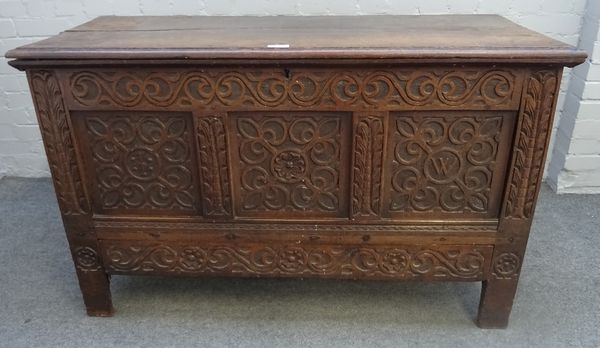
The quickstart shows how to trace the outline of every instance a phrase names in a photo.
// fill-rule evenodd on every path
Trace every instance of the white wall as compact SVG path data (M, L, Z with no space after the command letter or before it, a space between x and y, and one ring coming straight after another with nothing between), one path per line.
M582 24L579 47L587 52L590 57L587 61L574 69L566 96L561 119L556 133L554 150L550 157L547 180L552 187L559 192L580 193L600 192L600 0L589 0L586 9Z
M287 1L263 0L242 1L230 0L61 0L0 0L0 55L12 48L41 39L101 15L170 15L174 14L199 15L337 15L388 14L426 14L489 13L500 14L524 26L570 44L577 46L587 0L386 0L291 0ZM31 100L24 75L8 66L5 58L0 58L0 175L23 176L48 176L49 174ZM556 120L557 125L561 114L570 77L570 72L566 70ZM600 89L595 84L589 91L600 99ZM569 144L570 134L565 134L564 140ZM577 112L569 117L577 119ZM591 190L600 190L600 182L597 187ZM595 172L600 177L600 167Z

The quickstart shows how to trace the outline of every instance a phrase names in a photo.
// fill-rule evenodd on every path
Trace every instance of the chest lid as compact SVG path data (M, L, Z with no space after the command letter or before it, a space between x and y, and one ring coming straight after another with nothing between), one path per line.
M8 51L6 57L21 60L197 60L300 60L315 59L322 60L383 59L401 62L417 62L446 63L459 62L546 63L573 66L584 61L586 54L569 45L529 30L497 15L451 15L425 16L282 16L260 17L155 16L133 17L103 16L44 40Z

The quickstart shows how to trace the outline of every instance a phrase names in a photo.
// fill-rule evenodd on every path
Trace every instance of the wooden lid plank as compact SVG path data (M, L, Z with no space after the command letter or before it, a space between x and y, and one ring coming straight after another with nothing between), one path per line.
M583 61L587 54L568 45L525 28L497 15L440 15L436 16L287 16L255 17L159 16L129 17L103 16L47 39L9 51L5 57L20 59L115 59L335 59L358 58L387 59L413 59L421 57L442 61L452 58L479 59L502 62L545 62L572 65Z

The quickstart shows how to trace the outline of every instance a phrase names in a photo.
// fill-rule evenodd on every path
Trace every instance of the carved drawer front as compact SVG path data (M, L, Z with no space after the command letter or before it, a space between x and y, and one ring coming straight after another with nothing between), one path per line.
M498 217L501 197L515 117L514 112L482 111L456 112L442 111L436 112L424 111L391 113L388 133L387 176L386 184L390 188L384 191L388 196L384 208L391 217L398 218L411 217L416 218L437 216L447 218L453 216L461 218L470 217Z
M158 211L162 214L195 215L199 207L196 158L191 113L155 112L73 112L72 115L85 164L88 187L91 192L94 211L101 214L150 215Z
M235 195L236 215L246 217L258 217L281 216L294 218L303 217L348 217L347 207L350 142L349 136L351 119L350 113L316 112L239 112L229 113L230 125L233 132L231 147L232 165L234 176L233 186Z

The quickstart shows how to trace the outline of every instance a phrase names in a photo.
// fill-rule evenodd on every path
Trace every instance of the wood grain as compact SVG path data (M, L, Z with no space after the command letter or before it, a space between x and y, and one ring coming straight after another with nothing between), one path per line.
M100 18L52 38L8 52L13 66L26 70L76 272L89 316L112 315L109 274L187 275L192 276L309 277L359 279L483 281L478 326L496 329L507 325L522 268L549 141L563 66L581 63L586 55L571 47L525 29L497 16L369 16L361 17L246 18L174 17ZM289 49L265 47L270 43L291 44Z

